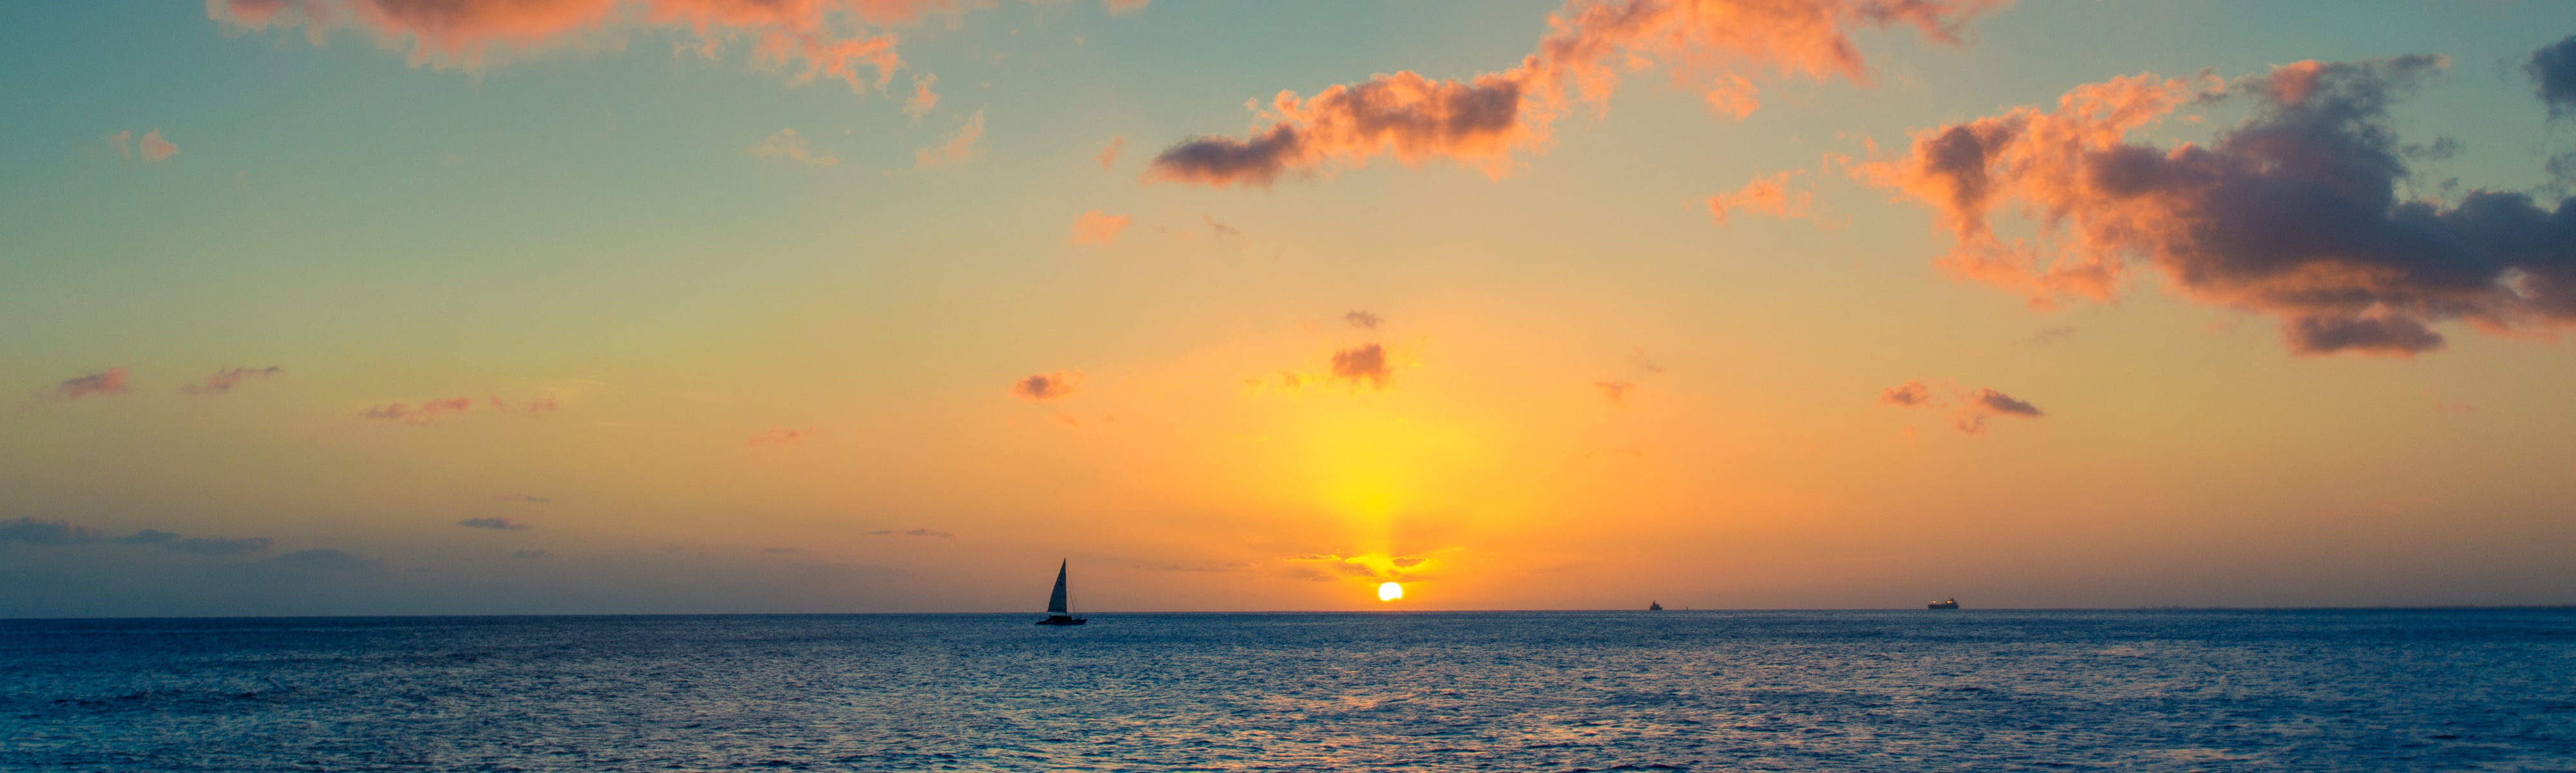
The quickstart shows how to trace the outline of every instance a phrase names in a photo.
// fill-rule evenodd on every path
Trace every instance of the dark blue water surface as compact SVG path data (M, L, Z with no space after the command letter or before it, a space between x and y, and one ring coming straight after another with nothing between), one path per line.
M1965 612L1770 612L1097 615L1085 628L1038 628L1028 615L224 619L0 622L0 769L130 771L548 770L1643 770L2576 770L2576 611L2569 610Z

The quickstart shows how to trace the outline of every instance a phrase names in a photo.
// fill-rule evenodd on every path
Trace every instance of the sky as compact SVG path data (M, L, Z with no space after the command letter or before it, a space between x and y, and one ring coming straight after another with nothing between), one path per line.
M2538 2L2097 2L2066 0L1524 0L1254 3L1177 0L178 0L152 3L15 3L0 10L0 616L1037 611L1062 560L1079 609L1099 611L1907 607L1950 596L1970 607L2576 605L2576 360L2562 339L2576 313L2576 5Z

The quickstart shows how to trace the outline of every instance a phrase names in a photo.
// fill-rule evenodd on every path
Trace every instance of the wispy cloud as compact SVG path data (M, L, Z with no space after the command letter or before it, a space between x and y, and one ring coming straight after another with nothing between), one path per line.
M238 383L247 378L264 378L282 373L282 367L247 368L235 366L223 368L196 383L185 384L180 387L181 392L192 395L209 396L226 394Z
M957 134L941 145L917 150L915 168L922 169L950 166L970 161L981 154L980 140L985 130L984 111L979 108L960 128Z
M0 546L11 543L63 545L101 544L148 546L170 552L200 555L219 556L268 551L274 542L268 537L231 538L221 537L189 537L181 534L153 529L143 529L125 537L109 538L90 528L61 520L38 520L31 517L22 517L14 521L0 521Z
M541 504L547 504L551 502L550 498L526 494L503 494L493 496L493 500Z
M793 445L811 437L815 431L812 427L802 430L787 428L772 428L763 434L750 439L747 444L752 447Z
M1803 174L1803 170L1791 170L1757 177L1737 191L1709 197L1705 203L1714 221L1721 226L1728 225L1731 211L1746 210L1783 219L1804 217L1813 199L1813 190L1791 190L1788 186L1793 177Z
M900 531L892 530L881 530L866 532L866 536L893 536L923 538L953 539L955 535L951 532L918 528Z
M757 144L743 149L745 154L761 158L774 158L821 167L830 167L838 164L839 160L832 155L811 153L806 139L792 128L786 128Z
M552 49L616 47L621 33L630 29L667 30L694 36L692 49L712 59L734 41L749 41L752 61L772 66L804 65L795 78L801 82L824 78L845 81L853 91L881 90L903 64L888 26L912 22L930 13L956 13L963 5L935 0L840 0L829 2L738 2L727 0L435 0L208 0L209 18L253 29L302 27L317 45L329 30L347 28L363 31L388 48L407 49L413 65L477 68L493 62Z
M426 424L442 417L469 411L475 403L470 397L452 397L423 401L419 403L398 402L374 405L360 412L359 417L373 420L392 421L413 424Z
M1615 407L1625 407L1628 396L1636 389L1636 385L1628 382L1612 381L1597 381L1594 385L1605 401Z
M1365 310L1353 310L1342 316L1342 320L1353 327L1365 329L1377 329L1384 321L1383 317Z
M1078 245L1103 245L1114 244L1120 233L1128 227L1131 221L1127 215L1106 215L1099 210L1090 210L1077 217L1071 228L1069 242Z
M517 531L530 529L529 525L503 517L482 517L478 518L470 518L458 521L456 525L468 528L492 530Z
M1879 400L1881 404L1903 407L1911 407L1925 404L1931 399L1929 386L1921 381L1911 381L1883 390Z
M177 146L163 138L158 127L142 137L137 144L137 157L144 162L159 162L179 153Z
M68 401L94 395L120 395L128 392L127 369L123 367L112 367L66 379L35 393L38 399Z
M1738 119L1757 108L1758 80L1766 76L1837 77L1865 85L1871 80L1849 33L1855 29L1911 25L1936 42L1957 43L1960 25L2001 3L1987 0L1573 0L1548 18L1551 31L1518 66L1461 81L1433 79L1408 71L1326 88L1307 97L1283 90L1256 117L1264 123L1242 138L1206 136L1187 139L1159 153L1148 169L1147 179L1211 185L1269 186L1281 177L1359 166L1385 155L1409 166L1437 158L1466 164L1498 177L1512 170L1515 152L1540 150L1549 142L1552 124L1579 102L1600 102L1616 90L1623 72L1665 66L1678 85L1699 93L1713 113Z

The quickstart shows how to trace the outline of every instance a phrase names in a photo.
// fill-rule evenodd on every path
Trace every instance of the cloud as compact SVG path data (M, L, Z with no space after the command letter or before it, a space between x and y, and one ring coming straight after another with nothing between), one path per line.
M264 378L282 373L282 367L270 366L262 368L225 367L208 376L198 383L187 384L180 386L181 392L192 395L209 396L226 394L239 382L246 378Z
M1728 225L1731 210L1744 209L1778 218L1803 218L1813 199L1813 191L1790 191L1787 187L1788 180L1804 171L1792 169L1765 176L1757 176L1743 188L1735 192L1708 197L1705 202L1715 222L1721 226Z
M552 395L533 399L529 402L526 411L531 418L536 418L543 414L559 411L558 401Z
M274 542L268 537L235 538L213 537L186 537L180 534L152 529L144 529L124 537L109 539L89 528L61 520L41 521L28 516L13 521L0 521L0 543L18 543L64 545L101 543L157 547L168 552L216 556L268 551Z
M1212 241L1222 245L1228 241L1241 242L1244 237L1242 232L1238 229L1229 225L1216 221L1212 217L1203 215L1202 220L1209 228Z
M1549 142L1551 125L1577 102L1603 102L1617 89L1623 71L1665 67L1676 86L1698 93L1716 114L1739 118L1757 108L1757 79L1771 77L1840 78L1867 85L1867 70L1848 34L1853 29L1912 25L1934 41L1956 44L1961 24L2003 3L1998 0L1572 0L1547 20L1551 31L1518 66L1461 80L1431 79L1408 70L1324 89L1306 97L1282 90L1255 118L1265 123L1242 138L1203 135L1164 149L1149 166L1146 179L1208 185L1270 186L1282 175L1308 175L1361 166L1383 155L1409 166L1436 158L1461 163L1498 178L1513 169L1515 151L1538 152Z
M1366 381L1374 388L1383 389L1391 376L1391 371L1381 344L1371 343L1361 347L1336 351L1331 358L1331 376L1350 380L1355 383Z
M759 552L767 554L786 554L802 552L802 549L791 547L767 547L759 550Z
M2050 111L2029 108L1915 133L1910 151L1899 161L1868 165L1860 174L1929 205L1954 244L1939 264L1958 275L2027 294L2036 306L2071 298L2107 301L2123 283L2133 259L2155 266L2188 299L2273 316L2294 354L2358 353L2402 357L2442 348L2446 339L2430 325L2460 319L2494 335L2539 332L2576 322L2576 209L2561 201L2544 207L2524 193L2471 189L2455 205L2398 196L2398 186L2413 176L2387 107L2448 64L2441 56L2406 56L2348 63L2297 62L2236 83L2135 76L2077 88ZM2189 144L2167 149L2126 139L2187 103L2239 98L2253 101L2255 113L2205 147ZM1998 209L2031 212L2041 228L2036 239L2004 239L1989 224Z
M1114 244L1118 236L1132 221L1127 215L1106 215L1098 210L1090 210L1077 217L1072 226L1069 241L1077 245L1105 245Z
M921 74L914 77L914 92L906 101L903 111L912 121L917 122L936 107L941 97L933 88L938 79L935 74Z
M1981 389L1970 395L1970 401L1983 410L1994 413L2030 417L2037 417L2044 415L2036 406L1992 389Z
M1095 159L1106 172L1112 170L1116 159L1123 149L1127 141L1121 136L1113 136L1113 138L1095 158Z
M2045 329L2036 334L2032 340L2036 343L2045 345L2052 344L2070 337L2078 332L2080 328L2073 326L2065 326Z
M546 504L551 502L551 498L525 494L506 494L493 496L493 500L531 503L538 504Z
M131 130L123 130L108 136L108 142L121 159L131 159L133 150L131 144L132 134Z
M1600 381L1593 384L1605 400L1615 407L1625 407L1627 396L1637 387L1633 383L1613 381Z
M808 141L792 128L788 128L767 138L761 143L744 149L743 153L760 158L780 158L794 162L826 167L837 165L839 159L830 155L814 155L809 151Z
M903 65L887 26L915 21L928 13L957 10L957 6L940 0L789 0L785 2L726 0L208 0L208 15L214 20L253 29L302 27L317 45L329 29L353 28L364 31L385 47L407 50L412 64L475 69L495 61L551 49L618 44L622 29L682 30L695 36L695 50L712 59L733 41L747 40L753 62L776 66L802 65L797 82L826 78L847 82L854 92L882 88Z
M15 542L33 544L79 544L99 541L99 536L88 528L60 520L40 521L30 517L22 517L14 521L0 521L0 543Z
M142 136L137 144L137 154L140 160L147 162L159 162L179 153L178 147L163 138L158 128Z
M456 525L468 528L494 530L516 531L530 529L529 525L501 517L483 517L459 520Z
M2571 36L2534 51L2525 63L2524 70L2535 82L2537 96L2549 108L2552 118L2565 117L2576 112L2576 36Z
M73 400L92 395L120 395L128 392L127 369L122 367L113 367L70 378L35 393L36 398L48 400Z
M1365 329L1377 329L1384 321L1383 317L1364 310L1352 310L1341 317L1345 322L1353 327Z
M1920 381L1910 381L1903 384L1883 390L1878 403L1903 407L1910 407L1924 404L1930 400L1929 386Z
M465 412L473 407L473 399L466 397L454 397L424 401L416 405L404 402L397 402L372 406L360 412L358 416L362 418L400 422L412 424L425 424L445 415Z
M1112 15L1122 15L1140 11L1147 7L1151 0L1103 0L1107 12Z
M1652 374L1664 373L1668 369L1652 359L1641 347L1632 350L1630 360L1631 364L1643 371Z
M958 134L942 145L917 151L915 169L934 168L962 163L973 159L982 153L979 142L984 130L984 111L979 108L960 128Z
M886 530L879 530L866 533L866 536L897 536L923 538L932 538L953 539L956 535L945 531L931 530L924 528L916 528L902 531Z
M750 439L747 444L752 447L767 446L783 446L796 444L809 437L816 431L812 428L801 430L786 428L772 428L762 435Z
M1008 392L1016 397L1033 402L1047 402L1063 399L1074 394L1085 377L1081 372L1056 371L1032 375L1014 382Z

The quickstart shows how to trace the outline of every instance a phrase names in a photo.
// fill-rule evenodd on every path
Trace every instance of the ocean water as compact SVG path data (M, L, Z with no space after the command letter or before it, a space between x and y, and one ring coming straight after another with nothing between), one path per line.
M0 621L0 771L1381 770L2279 771L2576 770L2576 610L1909 612L1667 612L1337 614L1101 614L1079 629L1031 626L1034 615L723 616Z

